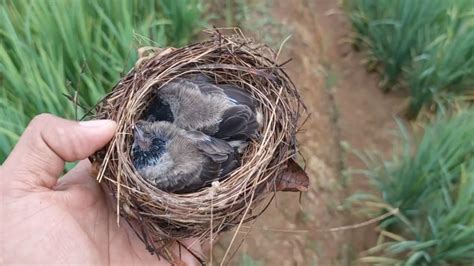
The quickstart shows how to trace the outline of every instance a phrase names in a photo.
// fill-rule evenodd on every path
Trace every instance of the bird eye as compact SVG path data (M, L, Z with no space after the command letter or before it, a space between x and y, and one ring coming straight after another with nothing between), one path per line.
M156 147L160 148L164 146L165 146L166 142L166 141L160 138L156 137L154 139L153 137L152 144Z

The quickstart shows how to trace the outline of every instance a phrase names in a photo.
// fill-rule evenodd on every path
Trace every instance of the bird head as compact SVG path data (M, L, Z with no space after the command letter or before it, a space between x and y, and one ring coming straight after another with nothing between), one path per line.
M155 124L162 122L154 122L138 121L134 126L133 130L133 134L134 140L132 145L132 149L131 153L134 165L137 168L145 167L157 162L166 150L166 145L168 141L166 135L162 134Z
M144 121L140 121L135 124L135 125L133 129L134 142L133 143L134 148L139 149L143 151L149 151L151 146L152 140L152 136L149 132L145 131L146 123L142 122Z

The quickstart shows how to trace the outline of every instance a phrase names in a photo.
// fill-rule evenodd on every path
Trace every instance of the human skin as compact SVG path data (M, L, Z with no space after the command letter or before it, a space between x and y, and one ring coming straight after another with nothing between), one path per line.
M112 137L116 128L115 122L108 120L100 120L84 122L75 122L66 120L47 114L42 114L32 120L5 162L0 169L0 265L17 264L40 264L126 265L146 264L161 265L170 265L165 261L150 254L128 225L123 222L117 227L116 217L108 195L90 174L90 164L86 158L105 145ZM182 248L180 252L182 262L187 265L199 265L198 261ZM189 240L184 243L196 254L202 254L201 245L195 241ZM77 166L61 178L65 162L80 161ZM178 254L176 246L174 253Z

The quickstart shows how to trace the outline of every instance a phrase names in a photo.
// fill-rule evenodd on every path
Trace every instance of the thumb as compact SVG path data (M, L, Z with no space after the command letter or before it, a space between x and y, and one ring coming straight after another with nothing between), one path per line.
M114 134L116 126L116 122L109 120L98 120L82 122L69 121L49 114L41 114L33 119L28 126L19 140L17 144L3 165L3 173L11 175L6 179L16 182L20 181L24 183L50 188L55 185L59 176L63 171L65 161L71 162L87 158L89 156L109 142Z

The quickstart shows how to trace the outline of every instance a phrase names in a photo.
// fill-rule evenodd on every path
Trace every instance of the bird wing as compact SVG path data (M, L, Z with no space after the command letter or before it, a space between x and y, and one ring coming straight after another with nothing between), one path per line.
M187 131L186 133L189 138L193 141L196 146L205 156L210 158L213 161L217 163L221 163L227 160L229 154L234 152L234 149L225 141L217 138L211 137L201 132L197 131Z
M255 114L250 108L244 105L238 105L230 108L225 111L222 116L218 128L217 132L213 135L214 137L226 140L247 140L255 136L259 127Z
M227 84L215 84L211 79L206 76L202 74L198 74L193 76L188 79L196 85L203 94L219 94L224 96L232 102L237 105L239 104L248 106L254 113L256 109L256 104L254 98L248 92L243 89L233 85Z
M233 152L228 155L228 159L221 163L217 163L213 161L209 161L209 162L203 165L199 177L203 185L206 186L216 180L221 180L227 176L231 172L237 168L240 164L240 158L237 152Z
M225 95L229 100L238 105L244 105L248 107L254 112L255 112L256 108L256 103L253 97L246 91L236 86L232 85L225 84L221 84L219 85L218 85L222 90Z
M231 153L226 161L221 163L217 163L211 160L204 164L202 166L201 170L198 174L194 173L189 173L181 175L176 177L177 180L185 180L185 182L177 182L171 186L170 186L172 190L169 192L182 193L194 192L211 184L212 182L217 180L221 180L227 176L230 172L237 168L240 164L240 159L237 153Z
M196 85L202 93L207 95L216 94L226 97L230 102L234 103L234 106L230 107L222 114L221 121L218 126L216 133L213 132L212 136L218 138L226 140L247 140L255 136L259 127L256 117L256 103L252 96L246 91L236 86L227 84L216 84L208 77L202 74L198 74L188 78L188 80Z
M214 181L219 180L226 176L240 164L240 158L236 151L226 141L211 137L199 131L187 131L186 134L189 139L193 141L198 150L209 159L202 165L201 170L197 176L195 173L186 177L185 187L179 189L177 192L181 193L184 192L196 191L198 189L208 185Z

